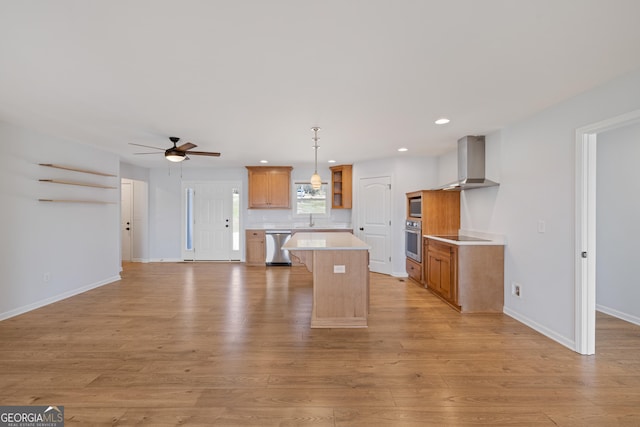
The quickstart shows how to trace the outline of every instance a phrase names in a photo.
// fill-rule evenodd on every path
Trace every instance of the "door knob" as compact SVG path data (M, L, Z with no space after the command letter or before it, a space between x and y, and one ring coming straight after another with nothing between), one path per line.
M128 227L126 227L127 232L129 230L131 229Z
M362 227L360 227L359 230L362 231L365 229Z

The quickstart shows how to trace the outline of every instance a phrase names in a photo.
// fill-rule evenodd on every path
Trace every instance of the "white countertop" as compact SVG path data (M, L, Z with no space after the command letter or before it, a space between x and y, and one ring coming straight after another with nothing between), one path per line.
M370 248L367 244L350 233L340 232L297 232L283 245L282 249L293 250L367 250Z
M334 223L328 224L316 224L310 227L309 225L297 223L296 224L270 223L265 223L263 224L258 224L248 225L244 228L248 230L290 230L293 232L309 231L320 230L324 231L329 230L352 230L352 227L348 224L338 224Z
M424 235L423 237L444 242L447 243L460 246L477 245L490 245L494 246L499 245L504 245L503 241L487 239L477 240L456 240L450 239L445 236ZM467 236L472 238L472 236Z

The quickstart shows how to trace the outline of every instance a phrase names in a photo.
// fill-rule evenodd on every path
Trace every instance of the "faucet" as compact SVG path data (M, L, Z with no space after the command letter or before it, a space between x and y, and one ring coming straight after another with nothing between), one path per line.
M309 218L309 227L313 227L315 225L313 221L312 213L310 213Z

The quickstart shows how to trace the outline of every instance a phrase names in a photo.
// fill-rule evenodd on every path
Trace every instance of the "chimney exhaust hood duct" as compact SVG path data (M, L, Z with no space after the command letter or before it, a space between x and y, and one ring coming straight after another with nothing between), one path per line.
M449 184L439 188L442 190L463 190L496 186L500 184L485 178L485 136L466 136L458 140L458 181Z

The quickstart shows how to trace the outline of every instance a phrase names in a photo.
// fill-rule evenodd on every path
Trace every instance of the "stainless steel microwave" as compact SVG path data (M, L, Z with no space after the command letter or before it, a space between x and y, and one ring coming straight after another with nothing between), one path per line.
M417 197L415 198L410 198L409 201L409 217L417 218L421 218L422 216L422 201L421 197Z

